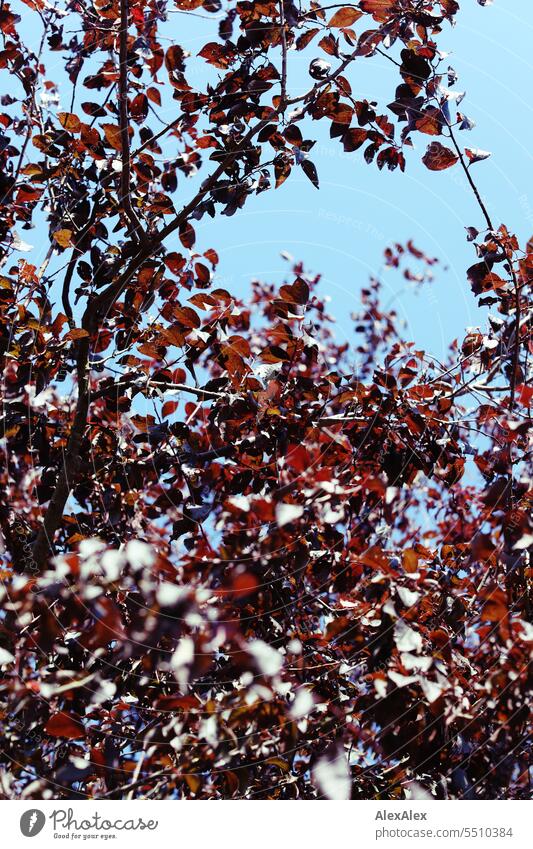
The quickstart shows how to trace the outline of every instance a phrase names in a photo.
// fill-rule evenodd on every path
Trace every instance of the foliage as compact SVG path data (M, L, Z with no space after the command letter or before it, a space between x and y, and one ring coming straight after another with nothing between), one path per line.
M471 173L488 154L457 141L473 124L459 109L455 74L440 52L439 41L460 10L457 0L366 0L345 4L200 0L95 0L91 3L27 1L2 5L0 67L9 82L2 97L1 350L3 372L1 525L5 544L1 630L2 792L9 797L377 798L527 796L530 755L527 668L533 636L529 550L533 541L527 443L531 390L527 385L526 360L531 344L528 297L533 241L522 248L506 226L492 223ZM194 224L204 216L237 214L251 196L278 187L299 168L318 189L321 165L312 156L314 121L322 121L345 154L381 168L405 170L414 138L428 139L423 161L428 169L462 168L478 204L479 221L466 229L478 255L467 276L475 296L492 310L488 332L471 331L441 364L401 337L395 314L381 307L379 279L362 290L361 313L354 317L358 371L347 345L337 343L317 277L295 262L281 288L255 280L248 302L216 285L217 250L198 243ZM361 63L371 79L374 57L390 59L393 88L389 105L353 96L349 74ZM389 248L385 261L413 280L424 280L435 262L411 243ZM180 38L182 15L197 15L209 38L194 57ZM20 235L34 223L48 238L43 262ZM293 95L288 71L295 60L309 68L309 88ZM30 26L42 36L36 51L26 45L22 33ZM175 115L171 123L161 121L159 109Z

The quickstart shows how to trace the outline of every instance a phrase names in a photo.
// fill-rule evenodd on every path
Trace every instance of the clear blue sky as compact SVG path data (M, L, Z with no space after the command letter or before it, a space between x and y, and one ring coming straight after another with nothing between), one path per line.
M199 248L216 247L221 259L217 283L245 297L250 278L259 276L280 282L288 267L279 254L283 250L304 261L308 269L324 273L322 291L331 297L331 311L339 320L339 338L353 338L349 313L357 308L360 288L381 265L383 249L391 243L411 239L429 254L439 256L447 270L436 270L435 282L415 291L392 270L383 274L388 296L409 325L404 335L435 356L443 358L452 339L462 336L464 328L485 321L469 291L464 270L475 261L473 246L465 241L465 225L482 225L481 215L459 166L440 173L429 172L419 161L430 137L418 135L418 150L409 151L406 173L382 171L363 162L361 151L344 155L338 140L329 141L321 121L311 125L319 140L311 155L319 170L321 189L317 191L298 168L279 190L262 193L232 218L205 219L196 226ZM467 91L460 109L478 124L473 131L460 133L463 145L490 150L493 157L472 167L495 224L503 221L523 239L533 234L533 188L531 178L531 138L533 127L531 100L533 16L531 0L495 0L494 4L483 8L476 0L462 0L456 28L446 27L440 38L441 49L446 49L460 78L454 88ZM391 100L398 77L397 70L385 59L378 56L355 63L349 76L355 95L374 96L383 107ZM194 55L212 35L213 22L175 13L169 23L170 33ZM289 95L308 89L307 60L304 67L297 54L289 54ZM27 40L37 42L38 34L31 28L36 16L18 2ZM39 242L39 226L22 236L36 246L30 261L37 261L46 248ZM62 56L53 53L47 75L58 82L62 75ZM194 192L194 185L181 180L175 199L177 208ZM162 115L171 120L173 104Z

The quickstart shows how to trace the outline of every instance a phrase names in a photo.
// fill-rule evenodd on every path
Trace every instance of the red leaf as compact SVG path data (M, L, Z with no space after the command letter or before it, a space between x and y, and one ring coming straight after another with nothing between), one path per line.
M206 287L210 284L211 276L209 269L204 264L200 263L196 263L194 267L196 278L196 282L197 286L202 287Z
M243 598L255 592L259 585L257 578L252 573L246 572L236 576L232 582L232 589L236 598Z
M212 264L213 268L219 263L219 258L217 252L213 249L209 249L204 253L204 257Z
M360 7L362 11L373 15L374 19L379 22L384 22L388 19L388 14L392 9L392 5L391 0L361 0Z
M179 232L179 237L181 242L184 247L190 249L194 246L196 239L194 230L192 226L189 222L185 222L180 225Z
M147 117L148 111L148 99L146 95L140 92L132 101L130 105L130 113L133 120L140 123Z
M518 400L522 405L527 407L531 406L531 401L533 397L533 386L529 386L524 384L517 386L518 396L517 395Z
M352 152L358 149L366 141L368 133L365 129L357 128L351 128L342 137L343 144L345 152Z
M180 273L183 269L186 263L186 261L182 254L178 254L177 252L172 252L167 254L165 258L165 265L172 273L176 275Z
M72 714L62 711L50 717L44 729L47 734L56 737L65 737L69 739L75 739L85 736L85 729L79 720Z
M207 43L198 54L198 56L204 59L210 64L217 68L226 69L229 65L233 57L233 52L223 45L216 42Z
M444 170L456 164L458 158L450 149L445 147L438 142L432 142L428 147L427 151L422 160L428 169L434 171L439 171Z
M163 419L174 413L179 406L179 402L173 401L168 401L164 403L162 409L162 413Z

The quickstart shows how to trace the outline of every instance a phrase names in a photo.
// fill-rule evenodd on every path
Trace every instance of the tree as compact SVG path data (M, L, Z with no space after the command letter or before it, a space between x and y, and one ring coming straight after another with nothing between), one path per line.
M457 0L362 0L349 4L240 1L221 7L220 0L123 0L60 4L26 0L2 6L0 67L11 80L2 101L2 249L3 483L0 515L4 544L2 643L3 794L23 798L107 797L282 798L487 798L528 795L530 758L527 669L531 640L531 496L527 440L531 395L526 373L530 334L528 291L533 265L533 241L522 248L507 227L491 220L472 174L486 152L464 147L459 133L470 127L439 51L440 38L460 10ZM427 169L462 168L477 204L479 224L467 230L478 257L467 273L473 293L495 310L488 332L470 332L444 364L429 359L399 332L394 314L381 305L379 279L367 284L355 325L361 368L354 373L352 351L336 341L317 278L296 262L281 287L255 281L248 302L213 284L217 250L197 242L194 223L204 216L237 214L251 196L279 187L299 167L318 189L320 164L312 162L313 122L321 120L347 155L403 172L413 137L427 135ZM387 106L354 97L349 80L354 64L372 70L375 55L390 59L395 89ZM411 278L416 264L423 279L433 262L411 242L387 250L386 262ZM209 39L194 58L179 37L182 15L198 15ZM35 221L49 245L39 265L19 233ZM294 96L288 68L309 62L310 88ZM26 23L42 33L36 52L20 36ZM46 62L66 57L55 83L47 77ZM157 110L168 103L177 117L161 126ZM57 111L58 88L70 110Z

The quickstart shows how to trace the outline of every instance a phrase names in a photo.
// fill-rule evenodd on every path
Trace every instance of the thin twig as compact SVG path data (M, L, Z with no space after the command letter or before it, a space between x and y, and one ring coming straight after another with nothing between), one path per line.
M159 132L152 136L145 142L133 151L130 155L130 160L133 159L160 139L170 129L178 126L182 119L181 115L164 126Z
M512 370L510 380L510 410L514 411L517 379L519 365L520 351L521 323L521 307L520 290L515 269L511 258L509 264L512 276L514 286L515 304L514 341L513 357L512 362Z
M164 777L170 777L174 775L174 772L167 770L160 770L162 771L155 772L148 776L131 784L123 785L96 798L101 799L110 798L114 796L115 794L133 790L143 786L157 779Z
M280 28L280 33L282 53L281 80L281 90L280 105L283 111L284 107L285 109L287 84L287 50L286 31L284 5L284 0L279 0Z

